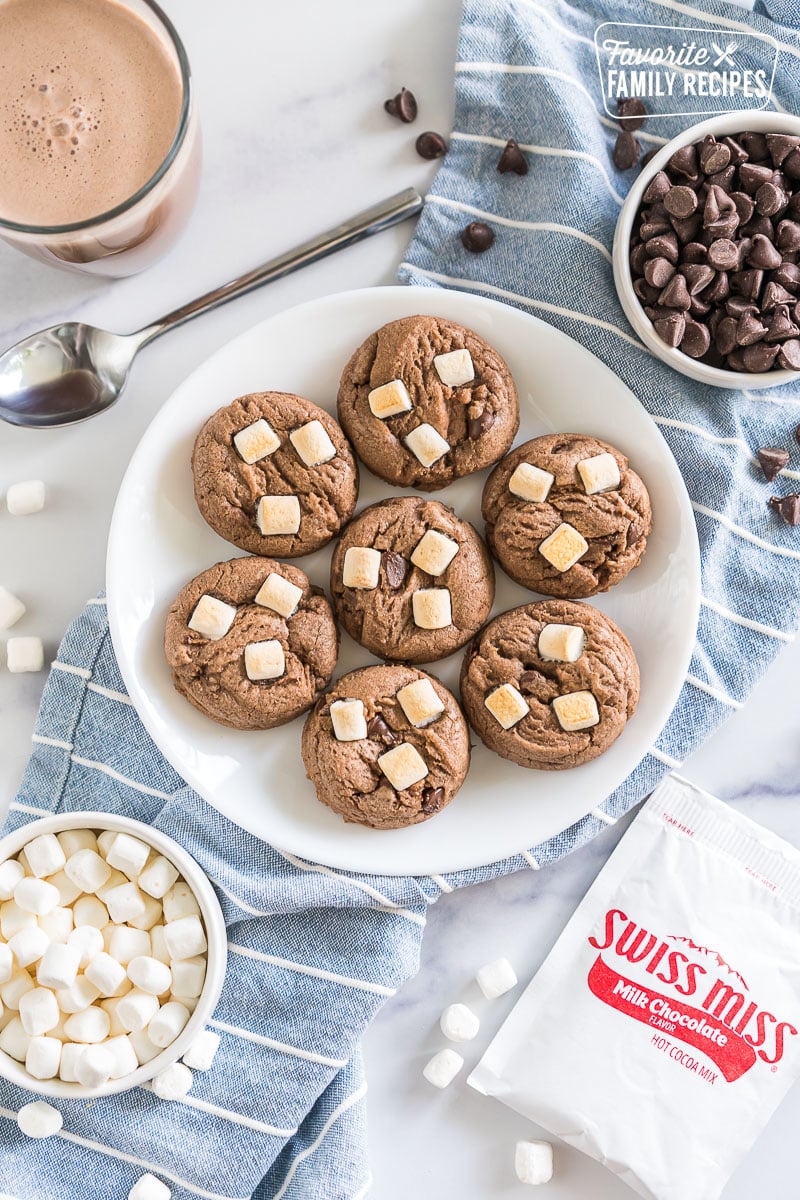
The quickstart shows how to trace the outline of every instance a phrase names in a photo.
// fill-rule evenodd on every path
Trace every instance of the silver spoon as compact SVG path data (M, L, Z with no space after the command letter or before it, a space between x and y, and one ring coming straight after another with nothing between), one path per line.
M112 405L122 392L137 351L163 333L248 292L421 212L422 200L414 188L405 190L242 276L181 307L136 332L126 335L114 334L83 323L73 322L63 323L27 337L0 356L0 418L12 424L37 427L61 426L91 417Z

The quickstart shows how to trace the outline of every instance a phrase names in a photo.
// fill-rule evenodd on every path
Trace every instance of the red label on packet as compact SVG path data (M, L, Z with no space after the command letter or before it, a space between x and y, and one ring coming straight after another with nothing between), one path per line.
M656 1200L716 1200L734 1168L800 1071L800 852L719 801L672 776L659 787L629 829L468 1082L478 1090L496 1097L612 1168L640 1195Z

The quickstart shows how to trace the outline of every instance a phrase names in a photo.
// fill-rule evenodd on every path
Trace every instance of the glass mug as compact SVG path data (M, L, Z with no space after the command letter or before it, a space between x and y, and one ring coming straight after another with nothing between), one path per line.
M140 271L162 256L174 244L184 227L195 202L199 185L202 154L200 131L194 101L190 70L184 46L171 21L153 0L96 0L134 13L154 34L177 73L181 89L179 121L169 149L157 169L136 192L104 213L71 223L51 225L25 224L0 217L0 238L27 255L60 268L105 277L123 277Z

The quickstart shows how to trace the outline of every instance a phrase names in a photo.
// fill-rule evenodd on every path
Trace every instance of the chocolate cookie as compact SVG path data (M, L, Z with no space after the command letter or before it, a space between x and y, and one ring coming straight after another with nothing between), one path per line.
M165 635L165 651L176 689L200 711L221 724L238 729L266 729L284 724L309 709L332 675L337 660L338 632L329 603L320 589L310 585L307 576L296 567L265 558L245 557L219 563L199 575L182 589L168 613Z
M343 676L312 710L303 728L302 758L319 800L347 820L380 829L398 828L425 821L447 806L461 787L470 765L469 729L456 699L437 679L411 666L382 665L364 668Z
M519 425L517 390L507 365L495 349L475 332L440 317L414 316L390 322L369 337L353 355L343 372L338 395L338 417L364 463L378 476L391 484L431 491L445 487L455 479L494 464L510 446Z
M417 497L391 499L370 506L349 524L336 547L331 561L331 592L337 617L351 636L378 657L409 662L429 662L445 657L466 643L487 618L494 598L494 571L487 550L474 528L442 503Z
M460 680L462 700L472 726L489 749L521 766L546 770L566 769L594 759L608 749L621 733L635 710L639 695L639 670L631 645L612 620L591 606L563 600L550 600L515 608L493 619L475 638L464 659Z
M507 455L490 474L483 492L482 508L488 544L505 571L517 582L541 594L567 598L588 597L610 589L638 564L645 550L652 523L650 500L645 486L621 452L599 439L579 434L552 434L530 440Z
M330 542L353 513L358 493L358 470L351 448L335 419L312 402L290 393L263 392L244 395L216 412L202 428L196 440L192 460L196 501L203 517L220 536L251 553L292 558L310 553Z

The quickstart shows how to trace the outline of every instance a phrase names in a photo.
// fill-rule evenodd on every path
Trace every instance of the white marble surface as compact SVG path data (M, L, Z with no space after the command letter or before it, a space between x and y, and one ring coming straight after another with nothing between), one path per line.
M0 342L8 344L24 333L66 317L81 317L124 332L407 184L424 188L435 170L415 156L412 139L421 128L450 129L452 118L451 83L459 13L455 0L373 0L271 5L235 0L213 6L186 0L163 0L186 40L196 80L206 150L201 199L184 238L167 259L136 279L100 285L28 261L0 245ZM534 971L620 835L616 827L558 866L444 897L431 911L419 975L387 1005L366 1038L374 1193L381 1200L404 1200L409 1195L474 1200L526 1195L513 1173L513 1143L531 1131L526 1121L459 1084L439 1094L421 1080L421 1066L441 1042L436 1021L444 1004L476 992L470 975L485 959L507 953L524 981ZM171 334L141 355L129 389L117 408L87 425L54 432L0 428L0 487L27 477L44 477L50 490L46 512L23 520L0 511L0 581L25 599L29 612L13 633L43 635L51 656L69 619L102 583L106 533L116 490L134 444L161 403L195 365L242 329L292 304L344 288L391 283L411 230L403 226ZM796 686L800 648L789 645L745 707L685 766L686 775L800 845L800 810L796 807L800 749ZM800 1092L788 1098L725 1192L725 1200L796 1194L795 1129L800 1117ZM13 676L0 669L0 808L11 799L23 769L44 676ZM556 1200L628 1200L629 1189L575 1151L558 1148L556 1177L544 1194ZM381 102L405 83L422 101L419 122L412 130L386 118ZM515 994L481 1005L484 1028L465 1053L471 1067L511 1005Z

